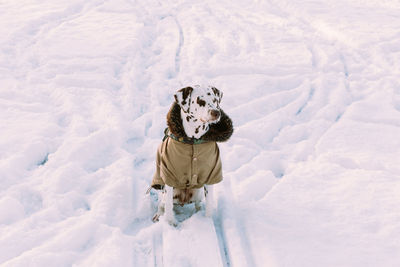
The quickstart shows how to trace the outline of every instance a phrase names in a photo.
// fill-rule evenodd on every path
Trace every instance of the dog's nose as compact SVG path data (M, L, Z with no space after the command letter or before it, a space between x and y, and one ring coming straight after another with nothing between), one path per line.
M218 110L212 110L211 109L210 114L214 120L218 119L220 116L220 111Z

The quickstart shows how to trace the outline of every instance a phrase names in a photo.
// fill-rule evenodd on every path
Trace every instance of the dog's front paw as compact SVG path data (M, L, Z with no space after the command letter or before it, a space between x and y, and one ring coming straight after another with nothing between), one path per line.
M196 212L199 212L200 211L202 207L200 202L195 202L195 208Z
M178 225L178 221L175 219L167 219L168 224L174 227L177 227Z

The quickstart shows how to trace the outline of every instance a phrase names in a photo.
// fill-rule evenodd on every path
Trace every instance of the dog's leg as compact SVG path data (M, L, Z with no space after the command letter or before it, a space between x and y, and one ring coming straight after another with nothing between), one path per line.
M159 199L158 208L157 212L154 215L152 219L153 222L158 222L161 215L162 216L164 214L165 208L165 189L163 189L161 193L158 194L160 201ZM160 197L161 194L161 199Z
M160 203L158 207L158 210L154 215L152 219L153 222L158 222L160 217L160 216L164 214L164 207L163 203Z
M202 194L204 189L196 189L194 190L193 199L194 199L196 212L200 211L201 209Z
M165 197L165 213L166 219L171 225L175 225L177 224L175 218L174 219L173 204L173 187L171 187L167 185L165 185L166 192Z
M195 207L196 211L197 212L201 210L201 202L200 201L196 201L195 203Z
M205 206L205 213L206 217L211 217L213 210L213 186L211 185L206 185L204 186L205 198L206 203Z

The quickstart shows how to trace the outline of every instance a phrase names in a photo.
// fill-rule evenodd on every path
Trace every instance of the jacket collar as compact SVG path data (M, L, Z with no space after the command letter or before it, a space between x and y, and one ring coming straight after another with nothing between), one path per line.
M209 142L210 141L202 140L203 139L190 138L186 136L184 136L178 137L171 133L168 127L167 127L164 132L164 136L163 141L165 141L165 139L169 137L175 140L176 141L187 144L195 145L196 144L201 144Z

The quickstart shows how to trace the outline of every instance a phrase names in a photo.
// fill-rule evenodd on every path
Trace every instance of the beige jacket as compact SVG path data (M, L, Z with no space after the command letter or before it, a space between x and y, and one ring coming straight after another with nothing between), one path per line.
M223 180L222 173L222 168L219 149L216 142L208 142L200 144L188 144L180 142L168 137L162 142L157 151L156 164L156 171L153 178L152 185L164 185L166 184L172 187L181 189L190 188L200 188L207 184L209 185L218 183Z

